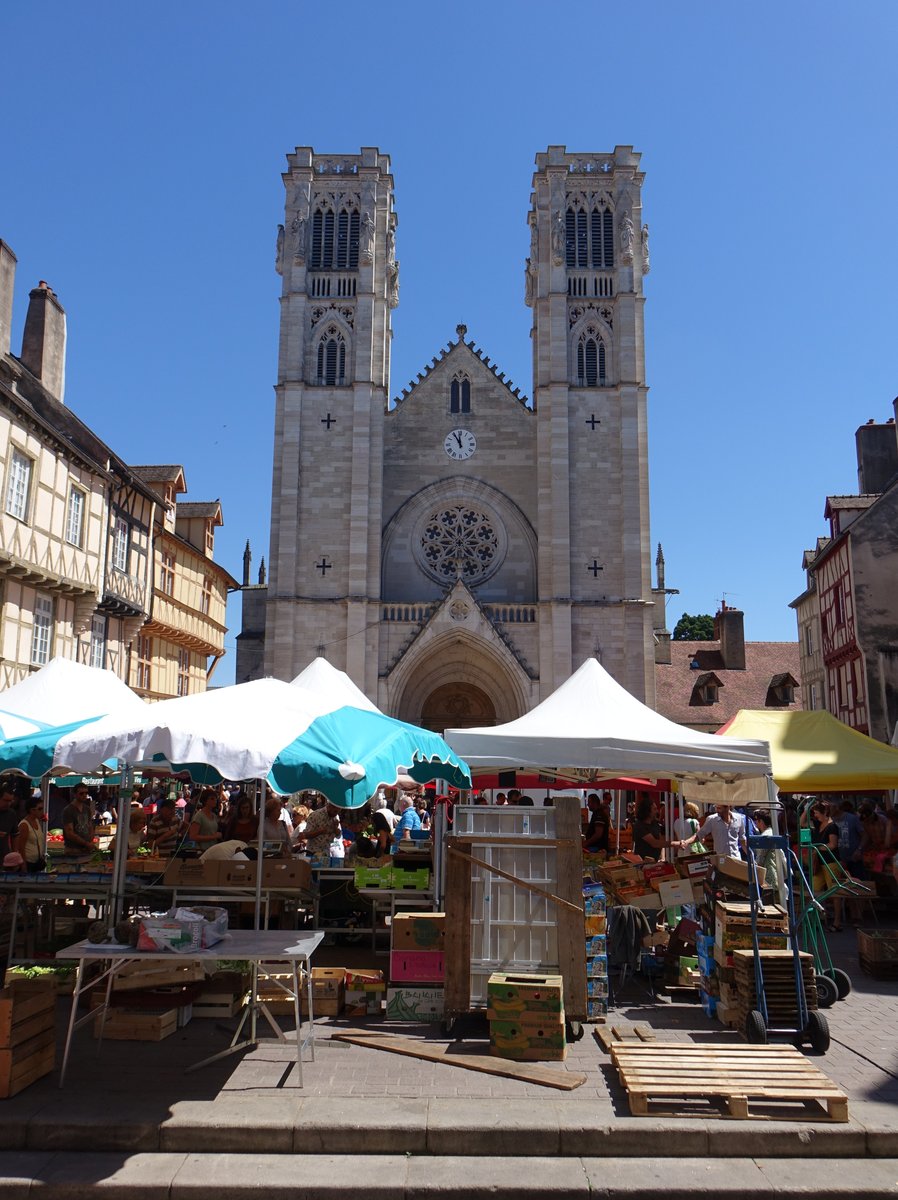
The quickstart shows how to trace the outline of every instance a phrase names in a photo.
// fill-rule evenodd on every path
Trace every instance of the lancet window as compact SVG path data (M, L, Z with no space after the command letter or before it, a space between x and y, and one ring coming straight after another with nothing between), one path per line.
M346 340L337 326L332 325L324 333L318 343L317 350L317 386L343 386L346 382Z
M613 215L609 206L603 201L591 203L580 197L570 198L566 211L566 266L577 268L612 268L614 264L614 240Z
M312 215L312 240L310 266L312 270L358 270L360 217L357 206L353 199L345 199L337 207L329 197L321 197L318 202Z

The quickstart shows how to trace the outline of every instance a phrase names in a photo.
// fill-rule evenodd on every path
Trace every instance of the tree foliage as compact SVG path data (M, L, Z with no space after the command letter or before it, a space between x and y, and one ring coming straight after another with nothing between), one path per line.
M709 614L702 614L692 615L684 613L677 623L672 636L674 640L710 641L714 639L714 624L713 617Z

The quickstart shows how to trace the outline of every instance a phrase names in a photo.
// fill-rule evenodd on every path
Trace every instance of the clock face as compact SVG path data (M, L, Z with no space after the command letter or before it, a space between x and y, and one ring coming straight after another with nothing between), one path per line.
M462 460L470 458L476 450L476 438L472 432L462 428L451 430L444 440L444 449L448 456L455 460Z

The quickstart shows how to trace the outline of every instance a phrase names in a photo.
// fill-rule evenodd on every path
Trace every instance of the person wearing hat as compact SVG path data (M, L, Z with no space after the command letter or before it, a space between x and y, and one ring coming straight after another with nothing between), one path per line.
M182 827L176 801L173 797L167 797L161 801L156 812L150 820L147 829L147 843L155 854L162 856L172 855L181 837Z
M4 856L2 863L2 870L6 873L24 873L26 868L25 861L20 853L13 851Z

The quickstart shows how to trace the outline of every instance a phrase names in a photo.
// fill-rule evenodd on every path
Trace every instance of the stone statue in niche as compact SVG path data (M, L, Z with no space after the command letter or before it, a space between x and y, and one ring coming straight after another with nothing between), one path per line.
M530 231L530 261L534 264L538 263L539 253L538 255L539 241L538 227L535 221L531 224Z
M285 228L283 224L278 224L277 230L276 249L276 257L275 266L276 272L281 276L283 272L283 260L285 236Z
M291 224L291 231L293 235L294 243L294 257L296 261L301 263L305 261L306 253L306 237L307 219L297 212Z
M553 220L552 231L552 243L553 259L556 265L561 265L565 262L566 239L566 229L565 216L563 210L558 210Z
M399 302L399 261L394 259L388 265L388 303L390 308L396 308Z
M387 239L387 260L388 264L394 263L395 257L395 232L392 228L388 230Z
M535 290L534 286L535 280L535 273L531 263L531 258L526 259L525 274L525 305L531 308L534 302L534 296Z
M360 225L359 245L360 257L366 263L373 262L375 226L370 212L364 211Z
M642 228L641 234L643 266L642 271L643 275L647 275L650 270L649 235L649 227L646 223Z
M621 257L623 262L632 262L633 258L633 251L635 239L635 231L634 226L629 214L624 213L620 225L620 241Z

